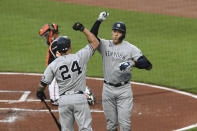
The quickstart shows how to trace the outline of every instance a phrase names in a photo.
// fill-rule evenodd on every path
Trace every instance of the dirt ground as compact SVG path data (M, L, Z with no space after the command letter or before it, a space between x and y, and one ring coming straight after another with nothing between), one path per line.
M152 88L152 87L135 84L132 84L132 88L134 95L134 103L132 115L131 119L132 121L132 131L170 131L188 126L197 123L197 111L196 113L197 105L197 99L192 98L192 97L172 92L167 90ZM0 86L1 84L0 93L0 130L3 131L58 131L54 121L48 111L44 104L39 101L36 97L36 91L37 85L40 80L41 76L21 75L4 75L0 74ZM102 110L101 99L102 86L103 80L87 78L87 84L95 94L97 99L97 103L95 106L91 106L93 122L93 131L106 131L106 124L104 114ZM53 106L48 102L49 106L51 107L57 118L59 118L59 115L57 111L57 107ZM21 97L26 93L30 92L25 99L21 101ZM49 99L48 92L45 93ZM78 126L75 126L76 131Z

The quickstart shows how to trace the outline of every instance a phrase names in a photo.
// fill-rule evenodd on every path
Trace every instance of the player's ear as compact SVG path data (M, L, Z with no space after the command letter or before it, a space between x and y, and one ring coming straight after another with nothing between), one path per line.
M60 54L57 50L56 53L56 57L57 57L61 56L61 52Z
M72 46L70 44L70 46L67 52L66 51L67 54L72 53Z

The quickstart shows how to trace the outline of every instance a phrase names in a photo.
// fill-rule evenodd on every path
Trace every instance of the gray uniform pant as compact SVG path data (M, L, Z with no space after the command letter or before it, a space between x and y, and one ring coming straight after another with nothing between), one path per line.
M107 130L110 131L116 131L118 128L118 122L120 126L120 131L130 131L131 129L131 114L133 103L133 95L130 84L127 84L123 86L118 87L114 87L106 84L104 83L103 87L102 98L103 99L102 102L103 108L107 123Z
M59 98L59 105L58 109L59 111L60 121L62 129L62 131L74 131L74 121L76 120L78 127L79 131L92 131L91 122L92 124L92 119L90 110L89 106L87 102L87 100L84 94L74 94L72 95L64 95Z

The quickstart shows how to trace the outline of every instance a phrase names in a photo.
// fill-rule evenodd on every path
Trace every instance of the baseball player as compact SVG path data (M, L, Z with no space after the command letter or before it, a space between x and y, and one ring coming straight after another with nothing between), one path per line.
M58 55L58 53L56 53L57 49L56 46L57 46L55 42L53 42L55 39L59 37L59 34L58 25L54 23L50 25L49 24L45 24L40 30L39 35L43 37L45 37L46 41L47 46L48 44L48 49L46 59L46 66L47 66L54 60L55 60ZM56 106L58 105L59 93L59 88L55 79L54 79L49 86L49 95L51 103L51 104Z
M39 34L40 36L44 36L46 40L46 44L48 45L48 48L46 60L46 66L47 66L60 55L59 54L57 51L57 42L55 41L59 36L59 34L58 25L54 23L50 25L49 24L45 24L40 30ZM49 86L49 95L51 103L51 104L56 106L58 105L59 93L59 88L57 83L55 79L54 79ZM91 92L89 87L87 85L86 88L85 92L87 100L89 105L94 105L96 100L95 95Z
M60 95L58 108L60 117L60 122L62 127L62 131L74 131L74 121L76 120L79 130L83 130L92 131L91 123L92 119L89 106L86 98L84 94L86 87L86 73L87 63L89 59L94 53L99 44L99 43L95 36L79 22L76 22L73 26L74 30L83 32L87 38L90 44L89 44L80 50L75 54L71 54L72 50L71 49L71 41L67 36L62 36L57 39L57 50L61 55L50 64L46 69L43 75L37 91L37 97L42 101L46 98L44 92L47 85L51 83L54 78L55 78L59 87L59 93Z
M133 103L133 95L130 82L131 78L131 69L134 67L141 69L151 70L152 65L149 61L136 46L132 44L127 41L123 41L126 35L126 25L122 22L115 22L112 27L112 40L108 40L102 39L97 37L99 27L102 21L106 19L109 13L105 12L101 12L98 18L92 27L91 31L97 38L100 42L98 49L99 52L102 56L103 65L104 79L102 97L102 104L107 123L107 131L117 131L119 124L120 126L120 131L131 131L131 114Z

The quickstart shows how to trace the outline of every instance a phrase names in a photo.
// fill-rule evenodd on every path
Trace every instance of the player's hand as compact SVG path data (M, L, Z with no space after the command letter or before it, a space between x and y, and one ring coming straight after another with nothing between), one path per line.
M42 101L44 101L44 99L46 99L45 93L42 91L37 91L36 95L38 96L36 97Z
M120 63L119 67L120 71L131 71L132 67L133 67L131 62L128 61Z
M95 105L96 100L95 96L91 93L92 94L85 94L89 105Z
M86 87L86 90L84 92L85 95L89 105L95 105L96 99L94 95L91 91L89 87Z
M73 25L73 29L77 31L80 30L78 31L83 31L85 27L79 22L77 22Z
M105 11L103 12L101 12L97 20L102 21L106 19L109 15L109 13Z

